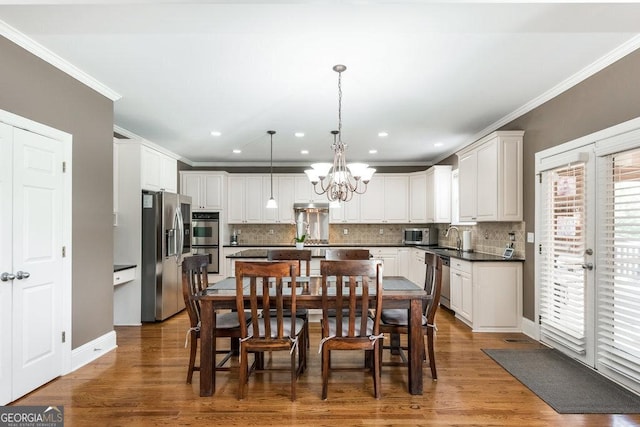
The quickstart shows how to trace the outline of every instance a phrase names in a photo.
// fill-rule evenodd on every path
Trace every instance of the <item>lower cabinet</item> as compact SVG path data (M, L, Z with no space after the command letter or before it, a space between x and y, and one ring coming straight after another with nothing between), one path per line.
M473 316L473 301L472 263L467 261L460 260L452 258L450 262L450 297L451 309L456 313L456 317L462 320L471 326Z
M470 262L452 258L450 267L451 309L456 313L456 317L471 327L474 332L520 332L522 317L522 262Z

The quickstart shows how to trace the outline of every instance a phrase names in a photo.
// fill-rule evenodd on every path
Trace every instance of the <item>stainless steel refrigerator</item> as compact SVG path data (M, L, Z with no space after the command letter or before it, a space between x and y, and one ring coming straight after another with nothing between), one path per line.
M188 256L191 252L191 197L173 193L142 191L142 263L141 267L142 305L141 309L143 322L162 321L184 309L181 281L181 267L184 256Z

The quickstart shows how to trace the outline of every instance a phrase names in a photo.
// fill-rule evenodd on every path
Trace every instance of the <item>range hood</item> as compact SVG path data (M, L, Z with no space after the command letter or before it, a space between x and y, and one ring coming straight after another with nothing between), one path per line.
M294 203L294 209L296 228L296 235L307 234L307 243L312 244L324 244L328 243L329 235L329 203Z

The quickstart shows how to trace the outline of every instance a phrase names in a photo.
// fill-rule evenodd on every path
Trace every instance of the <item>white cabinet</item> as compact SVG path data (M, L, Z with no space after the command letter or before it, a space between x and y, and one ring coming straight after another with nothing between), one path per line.
M473 287L473 330L479 332L520 332L522 327L522 262L474 262L473 267L473 276L474 280Z
M424 284L426 274L425 255L425 251L417 248L412 248L409 255L409 273L406 277L410 279L413 282L422 287Z
M456 312L456 317L470 326L474 332L520 332L522 315L522 263L513 261L509 262L472 262L451 258L450 271L450 295L451 309Z
M166 190L165 191L177 193L177 160L149 147L141 145L141 179L142 189L154 191Z
M459 160L459 209L461 221L522 221L523 201L522 186L523 179L522 158L522 145L523 131L498 131L489 135L457 153Z
M330 207L330 223L361 223L361 210L360 203L361 195L355 193L350 201L341 203L339 208Z
M436 165L426 171L426 222L431 223L447 223L451 222L451 175L452 167L445 165Z
M295 174L294 177L294 203L328 203L329 201L325 194L317 195L313 186L306 175ZM321 192L320 184L319 182L316 187Z
M365 223L407 223L409 219L409 178L407 174L379 174L374 176L368 185L366 193L360 196L360 222Z
M410 270L410 256L411 252L409 247L405 248L397 248L397 275L409 278Z
M456 317L460 319L471 326L473 313L473 292L472 269L472 263L467 261L451 258L450 263L450 299L451 309L456 313Z
M227 204L228 218L228 224L255 223L261 223L267 199L263 200L263 175L230 175L228 179L228 199Z
M226 191L226 172L214 172L196 173L189 171L182 171L180 174L180 193L192 197L192 211L207 210L223 210Z
M369 249L374 259L379 259L383 261L383 276L398 276L398 252L397 248L389 247L379 248L371 248Z
M421 172L413 173L409 175L409 192L410 196L409 203L409 223L427 223L427 205L428 207L427 199L428 195L427 188L427 173L423 171Z

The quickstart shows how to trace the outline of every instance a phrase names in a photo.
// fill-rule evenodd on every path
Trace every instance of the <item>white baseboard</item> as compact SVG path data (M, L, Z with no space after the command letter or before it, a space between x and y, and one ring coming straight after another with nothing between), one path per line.
M540 339L540 334L539 325L533 321L523 317L522 320L522 333L537 341L541 340Z
M77 348L72 350L72 355L71 372L72 372L104 355L117 347L116 340L116 331L111 331Z

